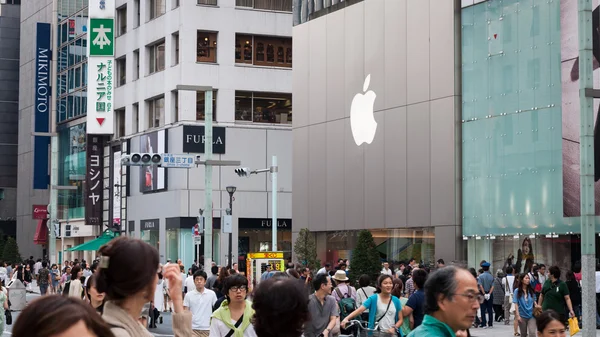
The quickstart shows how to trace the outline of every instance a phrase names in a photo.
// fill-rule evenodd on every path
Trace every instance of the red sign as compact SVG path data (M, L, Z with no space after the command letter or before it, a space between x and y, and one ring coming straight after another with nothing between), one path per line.
M32 212L32 218L35 219L42 220L40 219L45 219L48 217L47 206L48 205L33 205Z

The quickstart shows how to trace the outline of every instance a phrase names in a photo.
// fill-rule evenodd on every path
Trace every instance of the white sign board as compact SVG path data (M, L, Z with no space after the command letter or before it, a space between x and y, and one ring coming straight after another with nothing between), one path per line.
M232 216L230 215L225 215L223 218L223 233L232 233Z
M200 245L202 241L201 238L202 240L202 236L195 236L194 239L194 244L196 245Z
M122 176L121 167L121 152L119 151L114 153L113 170L113 224L117 223L121 225L121 174ZM124 230L124 228L121 229Z
M162 160L161 167L166 168L192 168L196 166L195 161L196 155L180 154L175 154L164 153L162 156Z

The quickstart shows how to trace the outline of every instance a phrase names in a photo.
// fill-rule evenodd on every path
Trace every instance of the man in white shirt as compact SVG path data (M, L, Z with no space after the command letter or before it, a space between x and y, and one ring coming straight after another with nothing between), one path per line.
M318 270L317 275L323 274L328 275L328 274L331 269L331 265L328 263L326 263L322 269Z
M510 322L510 311L512 303L510 296L514 293L514 288L513 288L515 277L513 274L513 267L509 266L506 269L506 276L501 280L505 293L503 309L504 307L504 317L505 319L504 324L509 326Z
M394 276L392 271L389 267L389 263L388 262L384 262L383 265L383 269L381 270L381 274L384 275Z
M540 284L541 282L542 287L547 279L546 272L546 267L544 264L540 264L539 266L538 275Z
M194 273L193 277L195 286L195 290L188 291L184 299L184 309L190 311L192 314L192 329L195 335L201 337L208 337L210 332L210 320L213 312L212 309L217 300L215 292L205 287L207 276L204 271L199 270Z

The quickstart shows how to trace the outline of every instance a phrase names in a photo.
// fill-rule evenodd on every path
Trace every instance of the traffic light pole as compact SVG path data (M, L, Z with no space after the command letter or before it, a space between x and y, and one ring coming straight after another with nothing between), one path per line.
M270 169L272 181L272 251L277 251L277 227L278 221L277 223L278 200L278 192L277 190L278 186L278 182L277 178L278 174L277 157L272 155L272 164Z
M205 139L204 143L205 149L205 208L204 210L205 224L204 257L204 266L205 270L209 270L213 260L212 255L212 232L213 226L212 193L212 172L213 166L210 161L212 160L213 140L213 112L212 107L213 93L212 88L205 91Z
M51 47L53 51L51 59L51 115L50 119L51 141L51 153L50 188L49 219L47 222L49 228L48 233L48 252L50 265L56 263L56 239L54 227L54 222L58 220L58 192L57 188L58 182L58 137L56 133L56 125L57 113L56 109L57 101L57 62L58 52L57 48L58 44L58 0L52 0L52 38Z

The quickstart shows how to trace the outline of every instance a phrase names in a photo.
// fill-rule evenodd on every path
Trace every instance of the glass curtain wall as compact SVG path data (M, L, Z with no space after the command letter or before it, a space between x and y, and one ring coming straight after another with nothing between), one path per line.
M60 193L58 202L59 214L64 219L79 219L84 218L85 212L84 192L85 188L86 152L86 124L82 123L68 128L59 128L59 185L64 186L76 186L78 190L68 191L64 191Z

